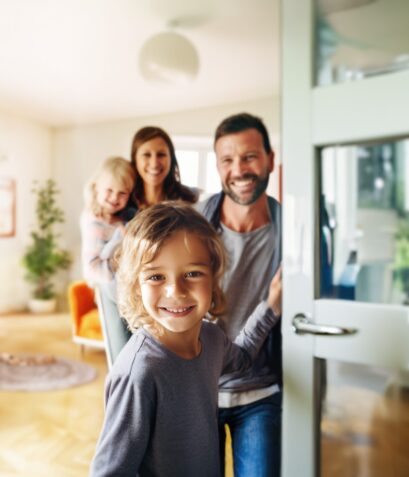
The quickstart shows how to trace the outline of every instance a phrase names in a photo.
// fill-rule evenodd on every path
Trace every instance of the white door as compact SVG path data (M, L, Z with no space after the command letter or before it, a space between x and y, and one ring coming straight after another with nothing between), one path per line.
M409 2L400 0L316 0L283 0L282 5L283 54L282 142L284 225L283 256L284 267L283 328L284 388L283 436L283 477L403 477L409 475L409 289L409 27Z

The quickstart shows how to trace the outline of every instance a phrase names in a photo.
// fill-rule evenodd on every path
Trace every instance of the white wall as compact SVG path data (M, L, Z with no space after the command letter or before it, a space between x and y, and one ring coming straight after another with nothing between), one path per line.
M130 148L132 137L138 128L148 125L156 125L162 127L172 136L193 136L212 137L218 124L227 116L245 111L260 116L264 121L269 131L273 146L278 150L279 126L279 112L277 99L271 97L252 101L197 110L177 112L170 114L70 128L63 128L55 130L53 137L53 175L62 190L62 204L66 213L67 220L64 231L64 238L68 247L73 250L76 258L71 274L72 278L81 278L81 273L79 261L80 243L80 237L78 221L83 204L82 191L85 183L97 167L100 162L111 155L122 155L129 159ZM270 193L277 191L277 178L273 177Z
M23 279L24 271L20 264L22 254L28 239L30 227L34 218L34 208L33 199L31 192L32 180L43 180L50 177L51 171L51 130L46 126L5 113L0 113L0 176L15 179L17 188L16 213L16 233L14 237L6 238L0 237L0 313L24 308L30 293L28 285Z
M66 222L61 229L62 234L60 244L73 252L75 259L74 265L68 276L64 275L58 285L62 291L68 278L81 278L79 262L80 240L78 220L83 204L82 195L83 186L100 162L110 155L118 154L128 157L132 138L136 130L143 126L150 124L162 127L172 136L213 137L215 129L222 119L229 115L245 111L262 117L269 131L273 146L278 151L279 112L277 100L272 97L253 101L198 110L182 111L170 114L69 128L53 129L39 123L0 110L0 177L15 178L17 185L16 216L16 233L14 237L0 239L0 313L24 309L30 294L30 287L24 280L24 271L20 264L24 249L28 242L30 229L34 222L34 203L31 191L33 180L44 180L50 177L55 178L61 191L59 203L65 211ZM269 189L270 193L275 193L277 189L277 178L273 176Z

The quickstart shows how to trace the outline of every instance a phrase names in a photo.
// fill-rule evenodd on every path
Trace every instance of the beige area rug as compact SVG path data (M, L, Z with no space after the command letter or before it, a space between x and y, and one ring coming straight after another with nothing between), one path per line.
M11 391L45 391L63 389L87 383L93 380L97 377L97 372L93 367L81 362L69 359L48 355L34 354L36 355L0 353L0 390Z

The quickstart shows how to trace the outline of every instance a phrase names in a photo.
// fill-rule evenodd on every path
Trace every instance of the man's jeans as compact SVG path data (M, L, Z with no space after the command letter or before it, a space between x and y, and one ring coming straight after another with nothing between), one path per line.
M282 392L273 395L250 404L231 408L219 408L219 424L221 460L224 474L225 440L224 424L228 424L231 432L233 453L234 477L280 477L281 451L281 424Z

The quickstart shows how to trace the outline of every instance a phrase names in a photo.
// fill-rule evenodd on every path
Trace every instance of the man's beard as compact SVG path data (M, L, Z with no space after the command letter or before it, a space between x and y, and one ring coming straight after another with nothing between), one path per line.
M252 174L245 174L240 177L235 179L255 179L255 187L251 195L247 198L243 199L238 195L233 192L227 185L223 184L222 185L223 192L228 196L236 203L240 205L250 205L257 201L260 197L266 190L268 185L269 179L269 173L267 172L265 176L259 176Z

